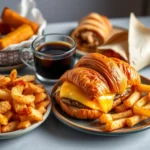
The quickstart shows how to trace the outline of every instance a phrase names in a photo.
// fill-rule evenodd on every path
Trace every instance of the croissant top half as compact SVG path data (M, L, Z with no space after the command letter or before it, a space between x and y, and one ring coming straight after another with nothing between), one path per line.
M103 16L97 13L93 12L91 13L82 19L80 20L79 24L83 24L81 23L87 24L85 23L89 24L88 23L92 23L93 20L93 25L96 26L100 27L99 26L101 25L105 27L105 29L103 29L107 32L110 32L112 28L112 26L107 17L105 16ZM89 22L88 21L89 19Z
M82 67L78 67L67 71L61 76L60 81L69 81L73 83L74 84L79 87L90 96L91 99L95 97L99 97L99 96L104 94L106 93L110 93L110 90L106 80L105 81L104 77L99 74L99 73L92 69Z
M135 85L140 83L141 81L141 80L140 76L136 70L126 62L125 62L122 60L116 58L112 58L118 66L122 72L126 75L127 79L128 86L129 85Z
M115 62L115 61L110 58L107 57L101 54L97 53L91 53L84 56L79 60L75 66L76 67L85 67L90 68L96 71L104 77L108 83L109 86L111 91L117 93L123 93L127 86L127 78Z
M131 66L127 63L119 59L115 58L109 58L99 53L90 53L88 54L83 56L77 63L73 69L67 71L61 76L60 81L62 82L67 81L71 82L77 86L79 87L92 98L98 97L109 93L114 93L118 94L124 92L128 86L135 85L139 84L141 82L140 77L140 76L132 66Z

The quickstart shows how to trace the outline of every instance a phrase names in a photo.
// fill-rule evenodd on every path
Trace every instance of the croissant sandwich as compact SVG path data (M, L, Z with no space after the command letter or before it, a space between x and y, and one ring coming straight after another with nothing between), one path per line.
M114 58L109 58L101 54L97 53L91 53L82 57L77 63L73 69L67 71L61 76L60 81L61 84L57 88L55 92L55 97L57 102L63 110L70 116L82 119L95 119L99 117L103 112L106 113L111 110L114 100L121 98L127 98L132 93L133 87L141 82L139 74L135 70L135 69L125 62L121 60Z
M88 51L92 50L101 45L105 43L111 31L112 27L111 23L110 22L107 17L101 15L97 13L93 12L94 13L91 13L87 16L80 20L78 27L73 31L72 36L76 41L77 43L77 48L79 48L81 50Z

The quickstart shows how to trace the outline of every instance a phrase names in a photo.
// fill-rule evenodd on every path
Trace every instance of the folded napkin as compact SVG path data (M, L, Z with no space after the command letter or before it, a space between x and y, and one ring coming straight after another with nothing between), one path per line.
M149 65L150 63L150 28L145 27L135 16L132 12L130 16L129 33L128 41L129 43L129 62L132 66L138 70L140 70L145 67Z
M39 9L36 8L36 4L34 0L21 0L20 4L17 7L15 11L19 13L20 15L29 19L35 22L39 25L39 28L36 35L34 35L29 39L18 44L14 44L9 46L4 49L3 50L3 51L10 50L15 50L20 49L20 48L25 46L29 46L34 39L39 35L43 35L42 34L46 26L46 21L43 17L42 14Z
M129 25L129 29L128 31L124 31L117 33L110 38L105 45L99 47L97 51L98 52L109 50L111 50L117 53L125 60L130 63L131 67L132 66L138 71L147 66L150 64L150 28L145 27L136 17L133 12L132 14L131 12L130 17Z
M97 52L104 52L104 50L111 50L115 52L121 56L124 60L128 61L128 54L129 56L128 51L128 31L123 31L118 33L117 33L112 36L105 44L105 45L100 46L97 50Z

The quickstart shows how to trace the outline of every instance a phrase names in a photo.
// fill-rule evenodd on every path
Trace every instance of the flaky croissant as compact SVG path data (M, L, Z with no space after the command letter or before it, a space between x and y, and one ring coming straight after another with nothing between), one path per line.
M108 35L111 30L112 30L112 26L110 22L106 16L103 16L97 13L93 12L91 13L82 19L80 20L79 24L91 24L98 27L103 29Z
M77 44L77 48L81 50L90 51L91 51L97 47L105 43L111 31L112 27L111 23L110 22L107 17L101 15L93 12L94 13L91 13L87 16L80 20L79 24L75 30L73 32L71 36L76 40Z
M117 65L112 59L105 56L101 54L97 53L91 53L84 56L79 60L75 66L76 67L85 67L90 68L97 71L99 73L105 78L109 85L112 92L119 93L123 92L126 89L127 85L127 79L123 72L120 69Z
M91 97L91 99L95 97L97 97L106 93L109 93L110 91L109 87L106 80L105 81L104 77L99 74L99 73L92 69L82 67L78 67L71 70L69 70L62 75L60 79L61 82L66 81L72 82L74 84L79 87Z
M128 85L136 85L140 83L141 81L140 75L138 73L135 69L126 62L122 60L115 58L110 58L113 59L120 69L126 76L127 77L127 81Z
M70 116L82 119L95 119L99 117L103 113L109 112L112 108L114 100L120 98L125 98L129 97L132 92L132 86L141 83L140 77L136 70L127 63L121 60L114 58L109 58L99 53L91 53L82 57L77 63L73 69L67 71L61 76L60 81L60 85L55 92L55 96L57 103L61 106L62 110L66 112Z

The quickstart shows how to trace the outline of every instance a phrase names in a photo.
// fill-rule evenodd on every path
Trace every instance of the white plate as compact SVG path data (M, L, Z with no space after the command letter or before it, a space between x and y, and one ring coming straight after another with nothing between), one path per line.
M19 69L23 67L25 65L23 64L18 64L16 65L3 67L0 67L0 72L12 71L10 70L14 69Z
M46 120L50 113L52 104L50 100L50 102L50 103L47 108L47 110L43 117L43 120L39 122L33 124L27 128L25 129L17 130L12 132L4 133L0 133L0 139L8 139L17 137L25 134L31 131L39 126ZM50 99L49 95L48 94L49 101Z

